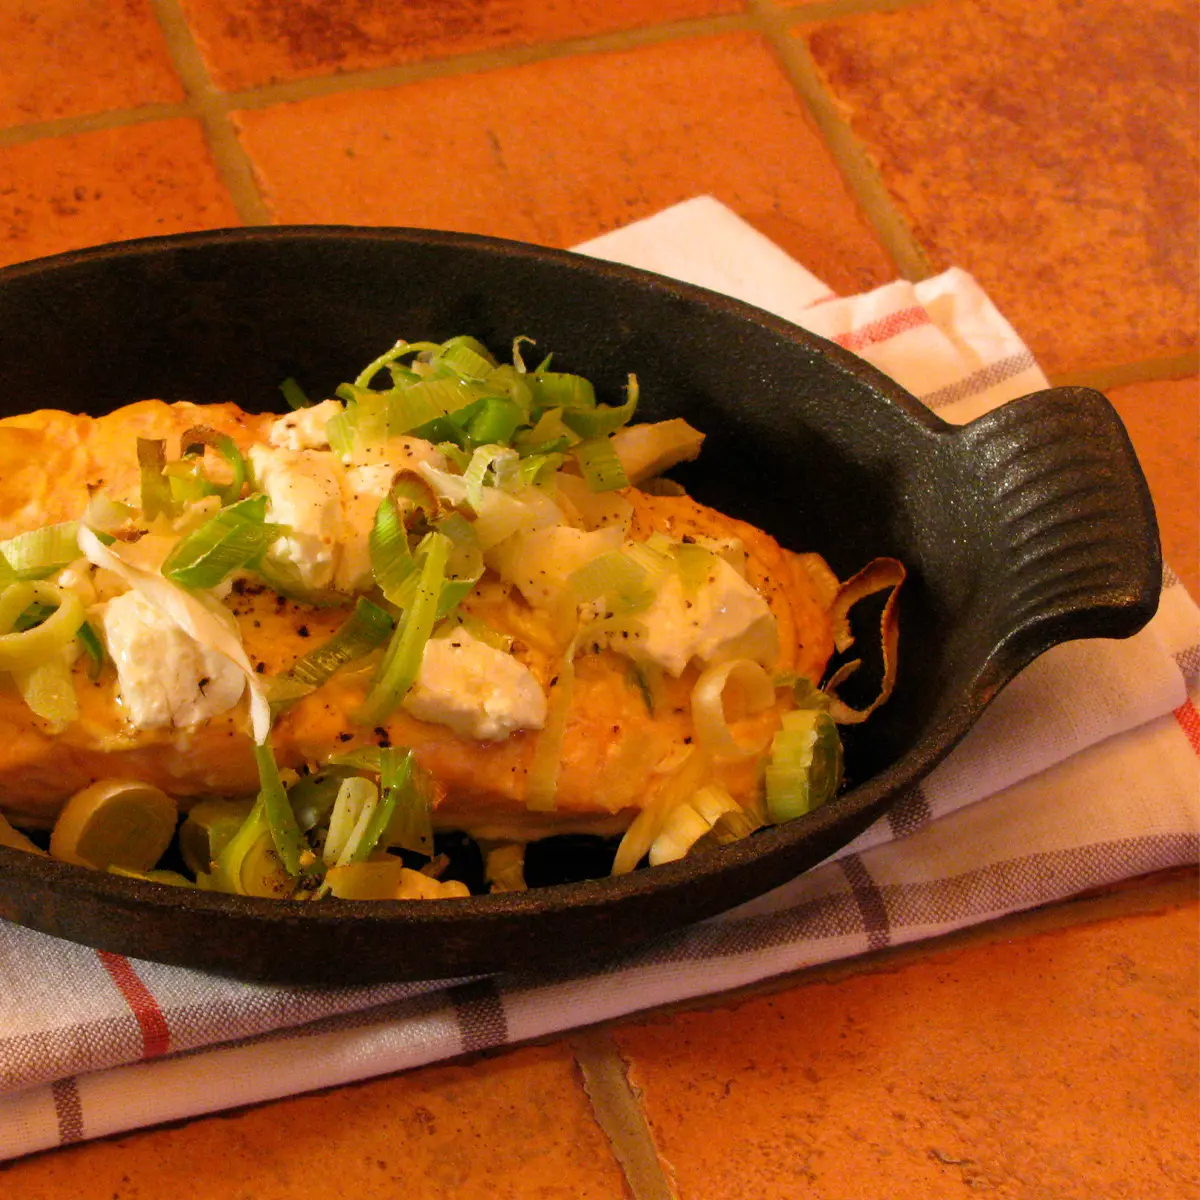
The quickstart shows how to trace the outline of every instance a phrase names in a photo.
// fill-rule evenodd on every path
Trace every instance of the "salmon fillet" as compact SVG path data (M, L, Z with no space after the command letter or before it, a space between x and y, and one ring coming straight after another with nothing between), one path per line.
M312 767L335 753L370 745L411 747L437 783L435 824L486 838L527 838L565 832L619 833L655 797L694 742L690 695L699 673L693 663L678 677L654 678L650 696L626 657L604 649L578 654L553 812L532 812L525 806L529 767L542 732L521 730L496 743L476 741L398 709L377 728L362 728L349 720L369 688L372 663L343 671L277 718L271 738L280 767ZM124 718L114 669L109 665L93 680L81 660L74 672L81 717L57 734L27 708L8 676L0 676L0 806L20 823L49 826L68 796L100 778L133 777L153 783L179 800L182 810L204 795L249 795L259 788L245 699L235 708L190 729L133 730ZM80 516L93 489L136 503L139 484L135 437L165 438L173 456L182 432L200 423L232 436L244 452L263 438L274 417L249 415L230 405L169 405L150 400L96 419L43 410L0 423L0 536ZM819 679L834 648L828 601L801 559L762 531L683 496L654 496L631 488L622 493L634 509L630 537L642 541L656 531L677 540L697 536L739 540L746 552L745 576L766 601L777 623L780 650L775 670ZM304 653L330 636L347 616L348 608L313 607L283 598L260 583L242 580L227 599L254 670L266 679L284 672ZM488 571L462 608L513 640L513 654L547 690L561 668L564 647L549 618ZM761 765L752 759L713 766L714 777L743 803L759 790ZM787 704L732 722L739 738L767 740Z

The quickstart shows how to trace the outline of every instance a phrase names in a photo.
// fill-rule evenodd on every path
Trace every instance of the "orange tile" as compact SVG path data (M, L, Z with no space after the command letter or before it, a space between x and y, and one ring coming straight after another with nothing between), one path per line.
M1124 421L1145 472L1156 505L1164 556L1195 598L1200 599L1200 409L1200 379L1194 378L1140 383L1108 390L1107 394Z
M598 0L587 5L555 0L530 5L526 0L481 0L475 3L446 3L442 0L408 0L403 5L370 0L182 0L213 77L226 90L240 90L271 82L427 60L494 48L535 44L611 32L687 18L741 11L744 0Z
M514 1051L467 1066L437 1067L190 1123L74 1147L0 1167L6 1193L29 1200L133 1200L138 1197L188 1196L190 1200L292 1200L300 1195L331 1200L528 1200L617 1200L625 1194L622 1174L592 1116L569 1051L560 1045Z
M237 214L216 173L198 123L183 119L111 129L73 137L51 139L0 149L0 265L113 240L239 224Z
M1197 333L1197 61L1193 0L1090 0L937 0L893 12L856 16L815 29L800 28L831 90L879 168L890 193L936 265L962 265L981 281L1052 373L1170 355L1195 345Z
M770 51L755 35L733 35L675 42L626 52L573 57L464 77L446 78L385 90L335 95L236 116L264 185L269 205L280 221L413 225L500 235L557 246L570 245L699 193L711 193L759 227L837 288L856 289L884 281L894 273Z
M1197 904L1193 901L1161 914L1125 918L1017 941L939 952L898 969L805 986L733 1009L671 1016L615 1031L681 1200L720 1195L725 1200L845 1200L860 1197L918 1200L980 1193L1014 1198L1179 1200L1197 1183Z
M89 4L73 0L20 0L0 5L0 127L157 103L181 102L185 95L172 69L161 31L147 0L95 0Z

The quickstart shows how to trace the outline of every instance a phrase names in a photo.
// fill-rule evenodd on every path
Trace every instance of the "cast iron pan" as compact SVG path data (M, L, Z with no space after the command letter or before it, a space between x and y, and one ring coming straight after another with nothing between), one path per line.
M467 900L412 903L276 902L160 887L80 869L0 847L0 917L99 948L253 979L334 982L450 976L563 963L569 955L607 956L749 899L804 871L853 838L950 751L1000 689L1037 655L1064 639L1131 636L1157 607L1161 562L1152 503L1124 430L1100 393L1061 387L1023 398L964 427L950 427L874 369L832 344L743 304L640 272L521 244L427 231L319 227L239 230L134 241L0 270L0 412L52 407L96 413L138 398L232 400L249 409L280 408L279 381L292 375L321 397L401 336L414 340L472 333L500 352L520 333L555 353L556 368L587 374L610 399L633 370L641 382L643 420L683 415L708 435L701 461L677 475L697 498L765 528L794 550L817 549L843 579L879 554L900 558L909 568L901 609L901 668L894 698L848 738L849 788L835 803L716 853L625 876Z

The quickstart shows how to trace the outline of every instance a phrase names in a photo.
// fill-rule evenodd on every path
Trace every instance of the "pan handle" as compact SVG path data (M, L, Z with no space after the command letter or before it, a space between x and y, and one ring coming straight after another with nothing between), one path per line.
M1158 529L1150 493L1127 434L1111 403L1099 392L1083 387L1056 387L1007 403L955 431L955 441L980 509L980 525L990 543L991 578L986 581L997 599L996 628L1003 631L992 665L1008 678L1050 647L1064 641L1090 637L1126 638L1137 632L1155 614L1161 589L1162 563Z

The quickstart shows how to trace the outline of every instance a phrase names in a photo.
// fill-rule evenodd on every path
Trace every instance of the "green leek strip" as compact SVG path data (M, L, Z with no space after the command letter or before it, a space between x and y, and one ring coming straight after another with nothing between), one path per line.
M339 767L345 767L377 774L381 773L381 751L379 747L368 745L337 753L329 756L326 761L328 766Z
M294 377L288 377L280 383L279 388L289 406L293 411L313 406L313 402L307 395Z
M387 394L388 413L387 426L389 436L400 436L444 416L443 411L427 390L420 390L417 384L405 386L398 386Z
M420 342L410 343L401 339L390 349L367 366L356 379L354 386L360 388L367 388L371 381L380 370L391 365L400 359L414 353L427 352L435 353L442 348L439 344L431 342Z
M94 680L98 677L100 671L108 660L103 644L94 628L89 622L85 621L78 629L76 636L88 657L90 661L89 672L89 677Z
M209 496L217 494L222 490L210 482L196 459L187 459L167 464L163 473L167 481L174 510L178 512Z
M275 848L289 876L299 876L301 868L301 855L307 847L282 782L270 745L266 743L255 744L254 751L260 782L259 797Z
M630 421L634 415L638 404L638 390L635 376L629 375L629 398L625 404L618 406L598 406L590 408L565 408L562 414L563 423L582 438L606 437Z
M382 722L401 701L414 683L420 668L421 658L435 622L451 544L445 535L433 532L428 537L415 597L396 628L375 681L363 704L354 717L357 723L375 726Z
M206 446L215 449L232 469L232 479L230 484L215 488L216 493L221 496L223 505L231 505L239 499L248 476L246 463L238 447L232 438L207 426L196 426L185 432L180 439L184 455L190 455Z
M706 584L719 568L719 556L713 551L696 543L682 543L674 548L673 555L684 590L688 595L693 595Z
M593 408L596 403L594 388L590 381L580 375L546 371L540 369L528 378L533 392L533 403L540 408L560 407L565 408Z
M174 516L174 506L168 481L163 472L166 465L165 440L138 437L137 442L137 456L140 472L141 509L146 520L152 520L160 515Z
M19 580L35 580L44 579L58 572L80 557L78 538L79 522L69 521L43 527L17 535L0 543L0 557L4 565L0 567L0 587Z
M603 554L577 568L568 578L564 589L573 607L604 598L612 615L624 615L644 609L653 601L656 589L650 584L650 574L645 565L619 550Z
M50 660L72 641L84 620L84 605L78 596L46 582L20 582L9 586L0 596L0 670L26 671ZM9 632L22 612L34 601L42 604L56 606L56 610L37 626L21 632Z
M408 533L394 497L390 492L380 501L368 539L370 563L376 583L389 601L399 605L402 586L418 570L408 543Z
M790 711L783 715L781 730L775 735L765 771L767 816L774 822L781 823L802 815L825 803L834 796L841 782L843 763L843 752L836 725L828 714L815 708Z
M344 409L341 413L335 415L326 422L325 432L332 451L340 457L345 458L352 454L354 446L354 425L352 412L348 409Z
M398 751L394 748L384 748L381 753L380 782L380 795L377 804L373 807L362 835L347 858L350 863L365 861L379 844L381 838L389 828L400 793L400 788L411 770L412 751L406 751L403 760L403 778L399 778L397 759Z
M479 445L492 444L508 446L517 430L524 422L526 415L517 403L507 398L490 396L482 398L480 409L467 424L467 433L471 440Z
M569 643L549 692L546 719L535 746L527 775L525 804L530 811L553 811L557 805L557 789L564 739L573 699L575 676L574 657L582 630L578 630Z
M485 382L489 390L503 395L516 404L522 415L521 425L529 423L532 401L532 392L523 374L514 365L504 364L493 369L488 375Z
M414 751L394 749L381 751L380 782L383 798L380 808L387 807L386 818L381 817L381 826L376 841L431 857L434 853L431 795L427 782L415 760Z
M482 445L475 450L467 469L464 473L463 480L466 492L466 501L475 512L479 511L482 504L484 484L488 471L498 459L506 455L512 458L512 452L500 445Z
M364 656L388 639L395 625L386 611L360 596L351 615L326 642L305 654L295 663L288 674L293 678L313 689L320 687L338 670L349 663Z
M226 507L198 528L180 540L163 563L162 574L174 583L191 588L213 588L230 574L256 560L279 535L280 527L264 521L268 501L264 495L257 494Z
M277 898L288 895L292 886L275 850L265 810L265 805L261 792L249 814L220 851L210 873L197 873L197 885L200 889L238 894Z
M497 365L495 360L483 345L475 339L464 335L446 341L435 357L435 363L448 367L462 377L474 380L485 380Z
M542 413L535 424L529 429L521 431L514 439L514 443L522 455L549 453L566 448L580 439L564 424L561 408L551 408Z
M564 438L555 444L556 448L543 453L534 453L522 458L519 466L518 477L522 483L534 486L549 486L553 481L553 477L565 460L565 456L557 451L565 448L567 443Z
M598 437L580 442L571 450L590 489L594 492L614 490L628 486L628 481L616 451L608 437Z

